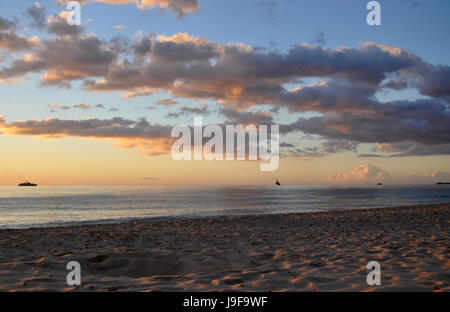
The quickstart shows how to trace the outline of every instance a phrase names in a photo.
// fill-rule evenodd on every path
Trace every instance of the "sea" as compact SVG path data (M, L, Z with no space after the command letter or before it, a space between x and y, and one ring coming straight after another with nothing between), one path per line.
M0 229L84 225L100 223L114 223L182 218L198 218L255 214L295 213L325 211L334 211L354 209L450 203L450 185L344 186L269 186L205 186L191 187L169 186L133 187L105 186L44 186L32 187L0 186Z

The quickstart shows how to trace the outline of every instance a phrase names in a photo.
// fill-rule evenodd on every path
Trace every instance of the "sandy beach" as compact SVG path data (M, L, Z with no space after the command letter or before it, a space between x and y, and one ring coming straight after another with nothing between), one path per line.
M50 228L38 228L19 230L0 230L0 291L234 291L450 291L450 277L449 237L450 229L450 204L313 213L242 216L207 219L192 219ZM81 264L81 286L71 287L66 285L66 263L74 260ZM375 260L381 264L381 286L368 286L366 282L367 262Z

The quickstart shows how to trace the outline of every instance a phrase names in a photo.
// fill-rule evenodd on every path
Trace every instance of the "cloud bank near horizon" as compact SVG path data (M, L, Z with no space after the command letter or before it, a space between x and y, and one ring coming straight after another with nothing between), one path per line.
M415 175L392 177L389 172L371 164L361 164L347 171L339 172L328 176L328 181L337 184L368 184L372 185L378 183L387 183L394 184L398 183L415 184L433 184L439 182L443 182L450 181L450 173L435 170L423 172L423 175Z

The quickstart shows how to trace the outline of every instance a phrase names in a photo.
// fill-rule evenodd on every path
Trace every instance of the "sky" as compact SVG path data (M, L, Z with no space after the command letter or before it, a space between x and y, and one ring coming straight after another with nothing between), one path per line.
M67 25L66 0L28 1L0 1L0 185L14 185L26 179L45 185L205 185L272 184L277 177L284 184L418 184L450 180L450 42L448 38L450 2L445 0L413 1L381 1L381 26L371 26L366 23L367 0L329 1L209 0L81 0L81 25ZM260 161L175 161L169 152L175 139L170 136L172 127L181 124L192 125L195 116L202 116L204 124L280 125L280 157L278 170L271 172L260 172Z

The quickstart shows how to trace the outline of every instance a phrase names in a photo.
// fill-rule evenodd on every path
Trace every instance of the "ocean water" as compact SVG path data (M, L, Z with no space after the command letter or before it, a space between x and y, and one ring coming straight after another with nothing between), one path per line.
M237 215L342 210L381 207L444 203L450 203L450 185L353 187L325 186L274 186L199 187L89 187L65 186L55 187L51 186L25 187L0 186L0 228L21 228L59 226L144 220L175 218L204 217Z

